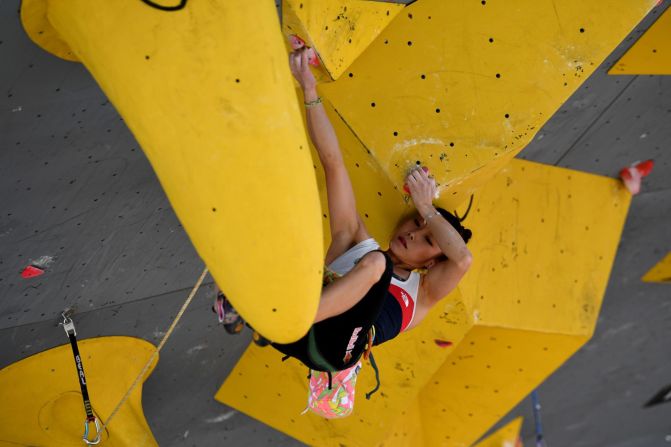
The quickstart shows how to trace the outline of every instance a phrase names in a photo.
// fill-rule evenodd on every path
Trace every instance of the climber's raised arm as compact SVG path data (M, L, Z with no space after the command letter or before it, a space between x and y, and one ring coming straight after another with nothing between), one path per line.
M317 93L315 77L310 70L308 63L308 49L303 48L290 53L290 67L292 73L302 87L306 108L307 126L310 137L317 151L325 173L329 213L329 219L332 241L326 256L327 264L354 244L369 237L367 232L357 212L355 198L351 182L343 160L336 134Z

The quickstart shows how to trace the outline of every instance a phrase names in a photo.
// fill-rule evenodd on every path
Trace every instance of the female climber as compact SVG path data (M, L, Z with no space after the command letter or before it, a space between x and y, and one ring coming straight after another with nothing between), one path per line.
M423 320L431 308L454 289L470 267L472 256L466 244L472 233L461 225L459 218L432 204L436 191L436 184L425 169L415 168L405 179L417 214L401 222L393 236L386 251L371 237L357 211L353 189L340 150L337 138L316 90L316 81L308 65L309 49L303 48L290 53L290 69L303 91L309 135L318 153L325 175L332 241L325 257L325 282L313 326L303 338L291 344L272 343L273 347L285 354L297 358L312 370L334 372L348 369L357 363L368 345L377 345L396 337L400 332L411 329ZM232 312L232 307L220 305L220 316Z

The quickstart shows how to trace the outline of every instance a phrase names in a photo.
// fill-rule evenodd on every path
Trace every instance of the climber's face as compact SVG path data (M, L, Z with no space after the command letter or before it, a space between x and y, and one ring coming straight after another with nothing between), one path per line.
M411 267L416 268L430 268L443 253L434 238L430 230L423 220L419 215L416 215L403 221L397 228L393 235L389 245L389 250L398 261Z

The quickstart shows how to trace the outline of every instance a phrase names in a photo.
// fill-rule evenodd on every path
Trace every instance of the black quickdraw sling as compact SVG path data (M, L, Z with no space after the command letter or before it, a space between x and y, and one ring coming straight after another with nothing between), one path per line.
M92 407L89 398L85 374L81 357L78 349L75 326L71 318L65 313L62 314L63 320L62 325L69 339L73 353L74 358L86 415L86 419L84 423L84 433L82 439L88 445L94 445L99 443L101 439L101 435L99 422L93 413ZM96 430L96 437L92 440L89 439L89 427L92 422L95 426Z

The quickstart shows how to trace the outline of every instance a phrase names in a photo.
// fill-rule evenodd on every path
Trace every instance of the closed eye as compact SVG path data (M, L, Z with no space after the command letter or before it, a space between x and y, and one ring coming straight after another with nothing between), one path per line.
M421 225L418 219L416 217L414 220L415 225L416 223L417 228L421 227Z
M427 235L425 238L429 245L432 246L434 245L431 240Z

